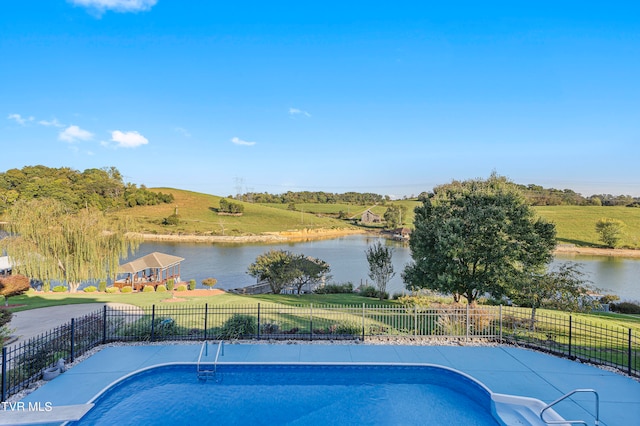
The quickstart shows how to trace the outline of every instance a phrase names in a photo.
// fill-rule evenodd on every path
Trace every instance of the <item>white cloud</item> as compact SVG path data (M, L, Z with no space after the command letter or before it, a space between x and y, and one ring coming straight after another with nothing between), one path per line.
M150 10L157 2L157 0L67 0L72 4L90 9L101 14L108 10L112 11L125 13L130 12L138 12Z
M112 132L112 137L111 141L115 143L116 147L127 148L135 148L139 146L148 144L148 139L136 131L130 131L124 132L117 130Z
M41 120L37 123L43 126L52 127L64 127L64 125L54 118L53 120L49 121L43 120Z
M294 116L298 115L302 115L306 117L311 117L311 114L306 111L301 110L296 108L289 108L289 115Z
M28 117L23 117L19 114L9 114L7 118L15 121L19 124L24 126L28 121L33 121L35 117L31 116L27 118Z
M237 145L248 146L252 146L256 144L256 142L253 142L245 141L237 137L233 137L231 140L231 142Z
M81 141L85 141L89 140L93 138L93 134L90 132L80 128L75 125L71 125L64 130L59 133L58 139L64 141L71 143Z

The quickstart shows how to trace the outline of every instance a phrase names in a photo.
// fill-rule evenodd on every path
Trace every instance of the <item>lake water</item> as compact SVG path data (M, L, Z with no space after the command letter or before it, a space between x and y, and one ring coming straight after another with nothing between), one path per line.
M291 243L267 244L215 244L193 243L149 242L142 244L134 256L130 256L128 261L156 251L181 257L185 259L181 264L181 274L183 281L195 279L199 285L204 278L211 277L218 279L217 289L230 289L255 284L255 279L246 273L248 267L258 256L271 249L292 251L321 259L330 264L332 277L328 282L344 283L352 282L355 287L368 282L368 265L365 254L367 246L379 240L394 250L392 259L396 273L387 287L389 294L402 293L405 289L400 275L405 265L411 261L410 250L406 244L374 236L354 235L331 239ZM563 255L556 258L555 262L573 261L580 264L588 279L605 293L617 294L624 300L640 300L640 259L587 256L569 256Z

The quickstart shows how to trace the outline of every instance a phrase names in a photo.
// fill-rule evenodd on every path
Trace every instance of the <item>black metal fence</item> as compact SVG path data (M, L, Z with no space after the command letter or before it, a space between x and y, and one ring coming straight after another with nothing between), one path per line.
M2 348L2 401L28 387L42 378L43 372L54 366L60 358L70 362L94 347L108 342L185 341L250 339L263 340L371 340L395 337L440 342L454 340L512 343L587 362L614 367L636 377L640 377L640 336L630 328L605 326L601 323L586 320L567 313L546 311L535 313L530 309L498 306L469 307L461 306L430 308L393 306L343 305L336 306L326 305L292 306L258 304L249 306L198 306L105 307L95 313L75 319L64 325L17 345Z

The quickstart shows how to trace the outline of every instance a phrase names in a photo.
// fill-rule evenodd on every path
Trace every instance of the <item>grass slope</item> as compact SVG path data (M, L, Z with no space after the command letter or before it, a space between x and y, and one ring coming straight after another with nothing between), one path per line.
M116 212L115 216L128 216L136 221L141 232L166 234L227 235L233 236L248 235L306 229L337 229L352 228L351 222L335 219L329 215L336 215L341 211L346 212L349 217L359 218L366 209L370 209L381 217L387 209L387 205L359 205L300 203L296 204L296 211L288 210L288 204L258 204L237 202L243 204L245 209L243 216L232 216L220 215L216 213L221 197L171 188L155 188L154 190L173 194L175 203L152 206L141 206ZM587 206L539 206L534 208L537 214L555 223L559 242L591 247L602 247L595 229L596 220L605 217L621 220L625 225L624 232L621 242L621 248L640 248L640 208ZM403 221L405 226L413 227L414 208L420 204L417 200L398 200L389 203L403 205L407 208L407 214ZM176 207L181 220L180 224L173 226L162 225L162 220L174 213Z
M558 242L591 247L603 247L595 230L596 222L602 218L610 218L622 221L625 225L620 246L622 248L640 248L640 208L592 206L539 206L534 208L539 215L556 224Z
M151 206L140 206L115 212L117 216L127 216L135 219L141 232L164 234L228 235L252 235L270 232L279 232L297 229L313 229L322 228L333 229L351 227L348 223L331 218L318 216L313 214L279 209L257 204L233 201L244 205L244 214L240 216L220 215L215 211L219 206L221 197L194 192L168 188L154 188L154 190L172 194L174 198L174 203ZM180 218L180 224L173 226L162 225L163 219L173 214L176 209Z

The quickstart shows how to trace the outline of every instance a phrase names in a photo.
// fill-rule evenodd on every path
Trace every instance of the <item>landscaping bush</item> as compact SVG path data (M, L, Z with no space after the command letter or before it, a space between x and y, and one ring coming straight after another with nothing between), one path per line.
M115 287L111 286L113 287L110 287L106 288L106 293L110 293L111 294L115 293L119 293L119 288Z
M121 293L131 293L133 292L133 288L130 286L125 286L121 288Z
M169 291L173 291L175 286L175 280L173 279L169 279L167 282L167 290Z
M49 282L45 282L42 288L43 292L50 292L51 288L51 286Z
M618 303L610 303L610 310L614 312L626 314L640 314L640 304L637 302L622 302Z
M177 286L176 291L180 292L182 291L186 291L188 290L187 285L183 284L181 284Z
M63 285L58 285L53 288L53 292L65 292L67 291L67 287Z
M382 297L380 297L380 293L375 287L371 286L363 286L360 290L360 295L364 297L378 298L383 299L388 299L390 295L386 292L382 292Z
M167 287L164 285L158 285L156 289L156 292L167 292Z
M107 283L104 281L100 281L98 287L98 291L103 292L107 291L106 290Z
M280 330L279 324L275 322L266 322L261 325L261 333L264 334L277 334Z
M207 287L210 289L217 284L217 279L213 278L206 278L202 280L202 285Z
M219 338L224 339L238 339L244 337L251 337L257 333L257 321L255 317L249 315L233 314L224 324L221 328Z
M123 337L133 337L139 341L149 341L151 338L151 331L154 330L153 334L155 339L173 336L180 334L178 328L174 320L168 317L156 317L153 322L153 328L150 314L145 316L131 323L125 325L117 330L116 335Z
M190 290L195 290L196 288L196 281L195 279L191 279L190 281L189 279L188 288Z
M12 317L12 312L6 309L0 309L0 327L1 327L7 324L11 321ZM0 346L1 348L1 343Z
M342 323L332 324L334 325L330 326L329 331L331 334L344 335L360 335L362 332L362 326L355 322L344 322Z
M143 292L155 292L155 289L153 285L145 285L143 288Z
M342 284L332 284L326 285L315 290L315 294L344 294L353 293L353 284L350 282Z
M95 286L88 286L83 289L84 292L89 293L95 292L97 291L97 287Z

